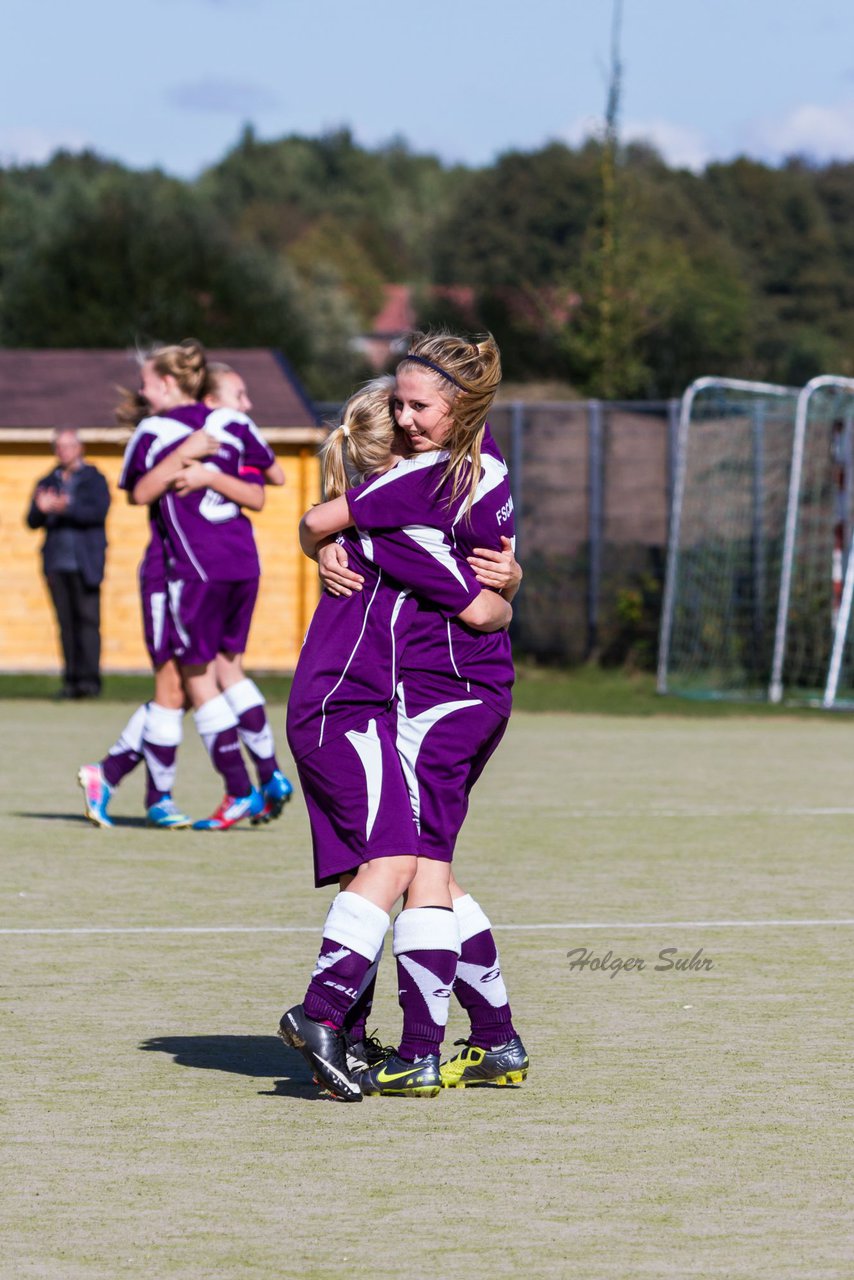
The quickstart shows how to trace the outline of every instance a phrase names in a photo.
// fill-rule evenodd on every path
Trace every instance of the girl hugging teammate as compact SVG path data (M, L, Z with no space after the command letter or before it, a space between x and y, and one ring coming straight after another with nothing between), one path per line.
M225 797L212 817L194 825L202 829L225 829L244 818L262 819L279 814L292 789L279 768L260 690L243 673L241 663L257 594L260 569L252 528L241 507L261 508L265 479L281 484L282 474L271 451L246 413L234 407L213 407L200 398L212 392L204 350L193 340L155 350L142 364L140 398L150 413L140 421L127 448L120 484L134 502L150 505L151 538L139 573L146 641L155 670L155 698L132 717L121 738L100 764L80 769L88 816L100 825L111 825L105 806L120 779L144 756L150 776L146 801L149 821L159 826L187 826L190 821L175 808L170 796L186 698L193 707L197 726L224 784ZM223 398L242 395L246 408L251 407L241 379L229 369L215 371L219 377L230 374L234 387L225 384ZM259 789L253 788L239 748L242 739L258 769Z
M499 352L490 338L477 344L429 334L417 340L397 371L393 413L406 438L407 460L375 462L376 476L308 515L303 523L303 545L311 554L320 538L350 524L359 530L332 547L328 582L340 595L320 601L297 672L289 712L289 733L312 819L317 883L339 876L342 889L328 913L321 953L303 1004L284 1014L280 1033L305 1055L320 1080L338 1096L353 1101L368 1093L434 1096L440 1087L484 1080L515 1084L527 1074L528 1058L513 1026L489 921L451 876L450 861L471 788L506 728L513 671L505 628L511 612L506 601L476 580L467 553L490 584L514 593L520 574L509 549L513 518L505 467L483 424L500 377ZM400 1048L380 1062L358 1062L358 1048L390 908L402 893L407 897L393 929L404 1028ZM469 1012L473 1030L461 1053L440 1066L438 1059L452 988ZM329 446L347 452L357 471L360 434L346 417ZM328 648L329 635L341 638L333 655Z

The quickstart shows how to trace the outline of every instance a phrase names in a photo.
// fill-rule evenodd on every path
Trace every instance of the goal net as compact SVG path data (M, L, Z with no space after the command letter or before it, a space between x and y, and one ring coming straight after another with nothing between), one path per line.
M691 385L682 398L659 652L658 691L707 698L767 697L775 646L775 627L780 593L797 398L797 389L730 379L703 378Z
M819 696L824 706L850 704L854 694L854 667L848 639L854 560L851 555L854 444L854 380L828 375L814 378L798 393L779 605L769 694L773 701Z
M838 705L854 698L854 662L849 634L854 585L854 556L850 555L854 525L854 380L822 375L801 389L724 379L700 378L683 395L669 540L667 575L660 637L658 691L707 698L764 698Z

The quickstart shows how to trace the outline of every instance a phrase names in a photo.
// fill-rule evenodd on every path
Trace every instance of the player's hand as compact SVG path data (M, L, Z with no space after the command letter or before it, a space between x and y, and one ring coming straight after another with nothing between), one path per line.
M522 579L522 569L515 557L510 539L501 536L502 550L498 551L482 548L475 548L472 555L466 558L474 571L476 579L481 585L501 591L507 589L517 589Z
M211 470L203 462L196 461L187 464L177 475L171 486L176 493L183 495L210 486Z
M220 443L203 429L195 431L184 440L179 447L179 456L181 460L189 462L207 457L217 452Z
M348 569L348 558L345 549L338 543L334 541L318 548L317 556L319 577L323 589L331 595L348 597L355 591L361 591L364 581L363 577Z

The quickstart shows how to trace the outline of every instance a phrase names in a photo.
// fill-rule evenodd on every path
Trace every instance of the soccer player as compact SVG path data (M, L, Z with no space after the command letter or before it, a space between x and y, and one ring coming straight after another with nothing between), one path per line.
M491 925L479 904L461 888L449 870L455 842L466 815L470 791L503 736L510 710L513 669L509 640L504 630L480 636L424 605L401 654L397 709L397 740L419 826L419 872L395 927L400 996L404 1012L404 1035L396 1061L375 1065L359 1077L363 1092L397 1092L435 1079L443 1000L435 995L445 978L468 1013L472 1029L460 1052L438 1069L442 1085L457 1088L475 1082L520 1083L528 1073L528 1056L514 1028ZM444 335L420 335L397 370L394 413L411 449L427 466L440 461L453 437L449 415L486 412L464 392L473 362L472 345ZM506 466L486 425L470 451L477 483L447 529L449 539L475 569L480 582L514 595L522 575L512 556L513 516ZM412 474L401 468L348 494L350 514L375 547L375 561L382 565L386 541L376 534L429 516L429 491L413 490ZM461 957L453 970L450 954L432 958L428 967L417 958L420 940L434 937L444 923L431 910L451 906L460 929ZM331 547L320 555L331 567L321 575L333 591L357 589L363 584L345 570L341 548ZM351 1033L358 1038L362 1026L356 1018Z
M162 374L151 359L142 366L142 392L156 414L142 422L129 446L122 482L137 503L156 502L166 547L170 614L178 637L175 651L199 731L225 787L224 798L212 817L193 825L198 829L225 830L244 818L260 816L265 798L252 787L239 747L238 716L216 683L216 653L236 654L244 651L257 593L260 568L251 527L243 512L234 486L255 483L258 488L258 508L263 500L263 470L276 460L248 416L232 409L211 409L196 400L190 387ZM186 473L178 445L185 435L202 429L218 446L207 461L204 474L184 484L184 492L176 491Z
M149 539L139 570L144 639L154 673L154 698L137 708L108 754L97 764L81 766L77 778L83 790L86 816L97 826L113 827L108 808L114 789L143 758L146 764L146 811L149 824L164 828L190 827L191 819L176 806L171 794L174 783L177 751L182 735L185 693L174 651L176 638L168 609L164 533L155 502L149 507ZM194 401L203 387L206 361L201 346L189 340L176 347L164 347L151 352L147 361L169 385L173 398ZM181 466L209 455L216 449L216 442L201 431L193 433L175 418L171 427L180 443L174 459ZM141 392L125 394L116 414L119 420L134 427L133 445L140 426L154 408ZM130 444L126 451L123 475L129 460ZM159 407L164 414L170 412L165 404Z
M116 744L99 765L84 766L79 773L89 818L101 826L113 825L106 810L114 788L144 755L148 776L146 803L149 823L163 827L190 826L190 818L178 811L171 797L177 747L181 738L185 693L175 653L184 647L168 604L167 561L170 555L156 487L164 472L162 464L153 488L142 492L139 500L150 503L151 536L140 571L145 638L155 671L155 698L135 711ZM210 490L209 507L216 496L260 510L264 492L259 487L257 470L241 479L199 461L221 448L213 436L188 424L188 414L206 421L209 408L234 408L246 423L245 410L251 408L243 379L227 366L207 366L200 344L189 342L152 351L143 367L143 395L122 408L125 420L134 421L153 407L156 413L140 422L126 453L123 483L127 488L140 456L149 452L152 463L172 445L166 464L167 479L182 478L187 492L198 489ZM238 732L256 759L264 802L256 817L264 820L278 815L293 789L279 769L261 694L244 676L233 652L219 655L223 682L229 686ZM283 484L282 470L269 453L263 475L268 483ZM207 409L195 402L203 390Z
M303 1005L287 1012L282 1021L282 1036L305 1054L321 1080L339 1096L359 1098L361 1093L394 1093L433 1098L441 1086L438 1057L460 946L460 911L455 911L449 889L449 853L441 860L421 855L415 878L408 862L370 850L351 883L335 898L324 929L324 946ZM487 632L499 631L494 618L476 620L470 612L441 603L429 572L470 589L469 568L455 549L455 525L471 509L476 490L470 475L481 477L478 454L485 416L501 375L497 349L490 338L484 343L466 343L457 378L466 378L466 391L453 418L446 398L441 402L419 387L418 429L437 424L436 445L303 518L303 548L311 552L317 539L354 520L360 525L360 499L393 489L393 516L382 516L383 528L342 543L349 558L355 546L367 592L359 637L334 685L329 668L312 691L326 718L369 714L397 685L398 654L421 627L421 615L402 637L395 630L405 619L405 592L385 615L376 606L386 571L436 605L445 648L453 667L451 617ZM393 925L405 1034L399 1052L348 1083L342 1029L372 974L394 900L393 886L407 891L406 907ZM301 725L296 709L289 708L288 732L309 802L312 786L325 798L319 816L366 812L356 793L366 785L356 768L347 768L347 753L309 773L310 755L302 755L294 730ZM317 868L319 845L333 844L341 874L357 849L354 831L320 831L312 814ZM473 782L502 732L501 719L484 714L476 728L481 759L467 758ZM494 1080L523 1078L529 1065L506 1010L502 1024L513 1044ZM374 688L369 690L356 658L372 625L380 641L391 633L391 650L373 653ZM458 684L451 702L433 705L435 723L453 711L483 706L480 699L462 696ZM479 591L478 603L490 602L508 621L508 606L493 591ZM383 758L382 786L400 777L374 741L374 756ZM381 790L369 825L392 809ZM300 707L304 704L300 667L294 685ZM465 941L484 932L482 912ZM353 448L353 431L345 420L339 431ZM407 825L398 813L396 830L399 846ZM364 776L370 751L362 741ZM399 425L406 425L407 414L395 408ZM466 787L459 770L451 786ZM474 903L458 890L463 909ZM358 752L356 730L346 735ZM371 718L374 734L383 721ZM424 406L439 409L431 415L420 410ZM341 593L338 600L360 599Z
M279 817L294 788L280 768L276 755L274 737L266 711L266 703L260 688L244 673L242 652L219 651L215 660L216 681L237 718L239 738L253 761L265 806L252 822L267 821ZM223 408L235 410L248 417L253 407L244 380L234 369L223 363L210 363L207 367L207 378L203 402L211 409ZM175 492L185 494L207 486L211 470L200 463L183 468L174 483ZM275 459L263 471L264 483L279 486L284 485L285 478L280 464Z

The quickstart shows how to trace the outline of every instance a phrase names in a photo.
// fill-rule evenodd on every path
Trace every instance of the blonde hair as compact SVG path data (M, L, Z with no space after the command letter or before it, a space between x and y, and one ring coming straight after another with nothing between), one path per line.
M390 458L395 435L395 423L390 404L394 381L389 375L367 383L349 399L343 408L341 422L331 433L320 452L323 490L325 501L339 497L363 479L387 467Z
M480 478L480 455L486 418L501 381L501 365L499 348L491 334L480 335L470 340L454 336L444 331L415 332L410 342L408 351L397 366L397 371L419 372L431 378L437 390L448 405L451 421L450 433L442 446L450 454L443 478L452 480L451 503L465 494L465 513L470 512Z
M222 381L225 376L237 373L233 367L224 362L212 362L205 365L205 380L200 392L201 399L209 395L218 396L222 386Z
M197 339L185 339L181 343L156 347L143 354L143 359L151 361L156 372L161 377L172 376L176 381L181 391L195 400L200 398L205 384L207 373L207 362L205 349Z
M182 392L196 400L201 399L208 371L205 349L196 339L187 339L178 344L155 346L148 349L136 348L136 358L140 367L150 360L160 377L170 375L175 378ZM117 422L123 427L134 429L140 421L151 413L151 408L140 392L117 385L119 400L114 412ZM214 366L225 370L228 366Z

